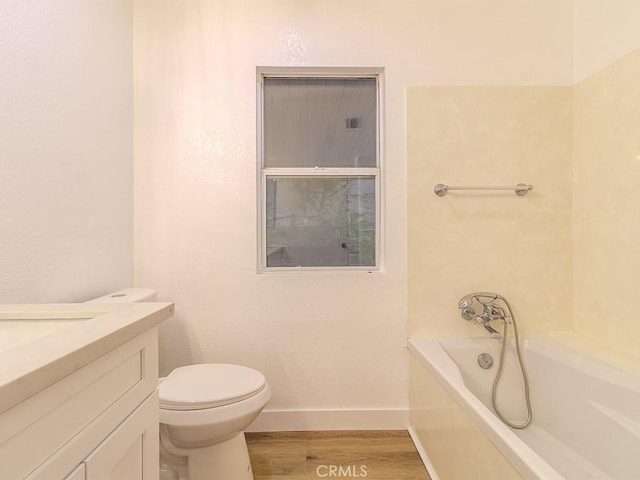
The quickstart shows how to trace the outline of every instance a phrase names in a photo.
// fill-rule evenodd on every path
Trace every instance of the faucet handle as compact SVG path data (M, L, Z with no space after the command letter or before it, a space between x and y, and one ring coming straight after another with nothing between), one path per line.
M461 310L461 314L462 318L468 321L473 321L477 322L478 318L475 311L472 307L466 307L462 309Z

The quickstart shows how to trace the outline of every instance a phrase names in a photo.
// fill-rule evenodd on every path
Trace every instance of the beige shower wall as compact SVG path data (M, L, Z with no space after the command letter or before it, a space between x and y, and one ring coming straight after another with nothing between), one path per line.
M407 101L408 117L408 304L410 336L468 336L485 334L460 318L457 304L460 297L472 291L494 291L505 295L513 305L524 334L570 329L572 325L572 194L572 96L570 87L444 87L422 86L409 88ZM441 198L433 194L433 186L440 182L452 185L509 185L521 182L533 184L535 189L525 197L518 197L512 192L452 192Z
M636 0L574 0L572 5L573 13L572 27L573 61L573 84L578 83L609 65L614 61L622 58L640 46L640 30L637 25L640 20L640 2Z
M575 314L577 331L581 334L620 350L632 353L637 350L637 342L640 337L640 324L636 302L640 285L640 104L640 50L636 50L580 83L574 89L574 214Z
M460 296L475 290L498 291L511 300L525 334L573 330L592 348L633 368L639 367L636 344L640 334L635 305L640 277L640 134L640 50L636 50L572 87L413 87L408 90L408 299L410 336L467 336L485 334L460 319L456 305ZM431 192L434 185L440 182L458 185L492 185L511 184L523 181L535 185L533 192L521 198L509 193L452 192L440 199Z

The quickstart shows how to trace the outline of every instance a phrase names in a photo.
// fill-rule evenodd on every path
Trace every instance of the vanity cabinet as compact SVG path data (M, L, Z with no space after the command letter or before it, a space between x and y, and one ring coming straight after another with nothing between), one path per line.
M28 479L75 480L112 479L125 480L158 480L158 430L159 426L157 386L158 360L157 326L139 334L112 350L95 358L73 372L0 414L0 480Z
M139 407L86 458L67 478L74 480L112 479L141 480L147 478L157 479L158 460L157 456L158 448L158 423L157 414L158 410L157 395L152 395Z

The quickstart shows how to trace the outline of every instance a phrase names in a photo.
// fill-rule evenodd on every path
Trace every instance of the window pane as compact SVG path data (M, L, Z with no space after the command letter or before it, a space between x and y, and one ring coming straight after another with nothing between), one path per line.
M376 79L370 78L264 78L264 168L291 167L376 167L376 142L377 90Z
M326 266L375 266L375 180L373 176L351 177L331 177L269 176L266 181L266 219L267 267Z

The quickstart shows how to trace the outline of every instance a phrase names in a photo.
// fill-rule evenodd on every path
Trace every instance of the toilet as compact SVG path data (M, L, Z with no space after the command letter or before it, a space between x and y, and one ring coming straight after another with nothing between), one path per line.
M183 366L175 369L167 377L159 379L160 419L160 480L254 480L244 434L244 430L251 424L266 405L272 394L264 376L256 370L245 366L221 363L212 363ZM155 290L135 288L122 290L90 301L95 302L131 302L155 300Z
M160 406L161 480L175 479L186 480L252 480L253 476L245 439L244 431L263 409L272 395L263 374L255 370L244 366L228 364L201 364L175 368L159 385ZM175 471L178 475L173 477L166 474L167 469Z

